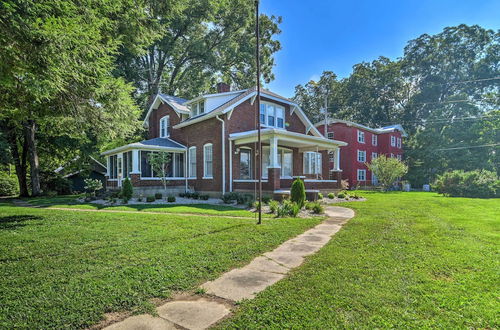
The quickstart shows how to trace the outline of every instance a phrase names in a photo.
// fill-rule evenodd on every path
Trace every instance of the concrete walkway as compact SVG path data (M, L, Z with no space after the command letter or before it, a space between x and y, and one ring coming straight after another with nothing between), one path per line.
M131 317L108 326L106 330L127 330L138 329L145 330L168 329L205 329L213 325L222 319L228 317L235 303L245 299L252 299L258 293L285 277L290 270L301 265L305 257L315 253L328 243L332 236L339 231L344 223L354 216L354 212L347 208L333 206L326 208L325 213L330 217L320 224L298 236L285 242L274 250L257 257L249 264L241 268L231 270L215 280L202 284L201 288L205 290L206 295L195 295L180 297L164 304L156 309L158 317L145 314Z

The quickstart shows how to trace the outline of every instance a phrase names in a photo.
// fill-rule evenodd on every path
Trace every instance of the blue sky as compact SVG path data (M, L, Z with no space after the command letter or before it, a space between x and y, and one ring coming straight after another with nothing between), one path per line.
M341 77L349 76L354 64L364 61L371 61L382 55L394 59L401 57L407 41L415 38L424 33L433 34L441 32L444 27L457 25L463 23L471 25L477 24L483 27L496 30L500 28L500 0L414 0L384 1L350 0L337 1L319 0L302 1L298 0L260 0L261 12L284 17L279 38L283 49L276 54L274 72L276 79L265 87L284 96L291 97L297 84L303 84L312 79L316 81L324 70L331 70Z

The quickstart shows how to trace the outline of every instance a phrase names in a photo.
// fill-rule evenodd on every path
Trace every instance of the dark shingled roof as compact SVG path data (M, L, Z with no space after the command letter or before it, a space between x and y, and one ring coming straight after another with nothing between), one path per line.
M173 148L181 148L185 149L186 147L179 143L169 138L153 138L155 139L144 140L140 142L139 142L135 144L140 144L146 146L155 146Z

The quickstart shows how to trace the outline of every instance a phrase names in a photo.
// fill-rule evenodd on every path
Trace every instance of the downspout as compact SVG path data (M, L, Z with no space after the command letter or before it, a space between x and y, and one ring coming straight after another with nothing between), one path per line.
M222 194L225 194L226 190L226 189L225 182L226 184L225 175L225 170L226 166L225 161L225 124L224 120L219 117L217 114L216 119L219 120L222 124L221 129L221 133L222 153Z

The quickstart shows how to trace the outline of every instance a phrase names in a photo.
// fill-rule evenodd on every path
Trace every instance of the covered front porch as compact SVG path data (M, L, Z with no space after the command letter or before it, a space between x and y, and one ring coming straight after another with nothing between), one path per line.
M307 190L314 192L325 192L340 189L340 146L346 146L345 142L326 139L326 138L286 131L282 129L266 128L261 130L262 156L259 164L257 140L257 130L231 134L229 138L229 191L255 191L260 165L262 169L262 188L265 193L273 195L287 194L295 177L299 177L303 179ZM330 158L334 161L335 167L334 172L330 171L329 162Z

